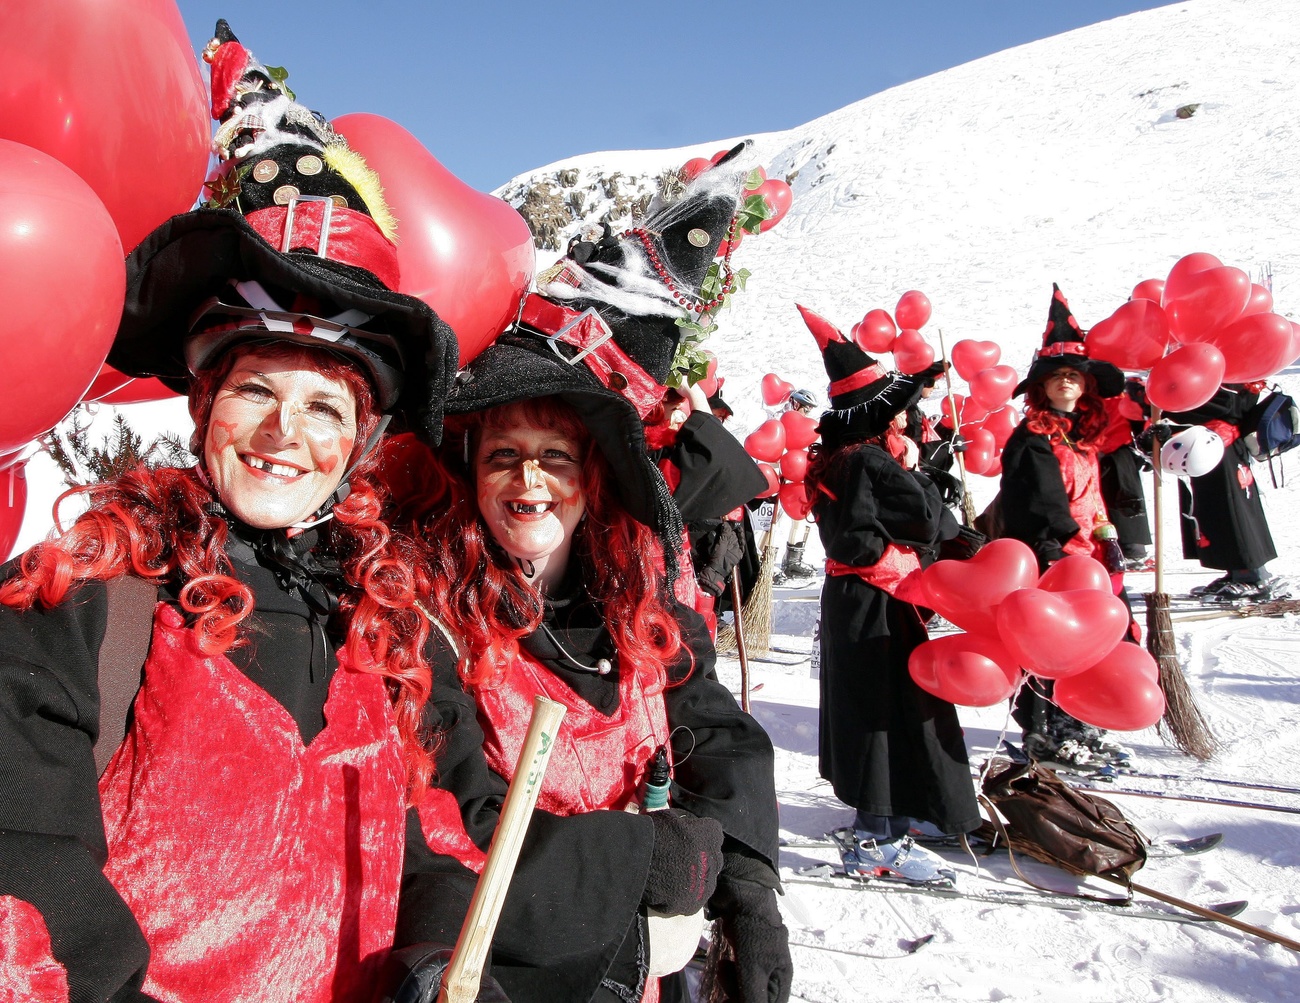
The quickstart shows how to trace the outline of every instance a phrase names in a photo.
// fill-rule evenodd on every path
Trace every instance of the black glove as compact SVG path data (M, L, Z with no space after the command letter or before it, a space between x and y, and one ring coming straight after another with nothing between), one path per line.
M703 908L715 891L718 875L723 865L722 845L723 833L721 824L714 819L695 815L680 809L668 808L647 814L654 824L654 841L649 871L642 899L643 905L667 915L690 915Z
M718 529L715 542L704 565L696 571L697 583L702 591L713 597L721 596L727 588L733 570L744 556L745 549L742 529L740 523L723 520Z
M793 973L788 931L782 921L776 899L777 876L765 862L736 853L727 853L725 869L718 882L718 889L710 903L710 912L718 918L723 934L732 946L735 961L725 960L720 963L717 978L728 998L743 1003L785 1003L790 996Z
M435 1003L441 987L443 975L452 958L452 949L436 944L419 944L393 951L386 962L384 984L393 988L382 997L382 1003ZM494 978L484 973L475 1003L511 1003Z
M960 480L947 472L929 464L922 462L919 467L920 472L924 474L935 484L939 491L941 500L945 506L960 506L963 502L963 490Z

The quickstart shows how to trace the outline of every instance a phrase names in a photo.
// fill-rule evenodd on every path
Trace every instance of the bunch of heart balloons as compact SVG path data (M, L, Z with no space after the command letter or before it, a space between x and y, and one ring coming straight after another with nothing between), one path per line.
M1221 383L1246 383L1267 378L1283 369L1300 355L1300 327L1273 311L1271 293L1238 268L1226 266L1213 255L1197 252L1179 259L1164 280L1150 279L1138 283L1127 302L1089 331L1086 341L1089 355L1128 370L1148 370L1147 398L1164 411L1183 411L1197 408L1211 398Z
M783 510L796 521L806 518L812 506L804 482L809 462L809 449L818 439L818 420L796 410L786 410L777 417L767 419L745 438L744 447L768 480L768 487L759 497L777 496ZM770 409L781 407L788 401L795 387L775 374L769 373L762 378L761 391L764 404Z
M1163 716L1165 704L1155 661L1145 649L1125 640L1131 622L1127 606L1113 593L1109 575L1099 561L1075 554L1061 559L1040 576L1032 549L1018 540L1004 538L991 541L971 559L936 561L920 575L917 599L965 631L922 642L909 656L909 674L922 689L954 704L986 707L1010 698L1020 684L1022 671L1055 681L1053 699L1064 711L1087 723L1107 730L1136 730L1154 725Z
M927 296L919 291L911 290L902 294L896 305L893 316L883 309L871 309L851 330L852 340L866 352L875 355L892 352L897 370L907 374L919 373L931 366L935 360L934 349L919 332L932 315L932 305Z
M964 339L954 344L951 353L952 368L969 384L969 395L954 394L943 402L940 423L949 428L958 429L967 446L964 456L966 472L993 477L1001 474L1001 454L1007 440L1020 422L1020 411L1009 402L1019 379L1016 372L1010 365L999 364L1000 348L995 342Z

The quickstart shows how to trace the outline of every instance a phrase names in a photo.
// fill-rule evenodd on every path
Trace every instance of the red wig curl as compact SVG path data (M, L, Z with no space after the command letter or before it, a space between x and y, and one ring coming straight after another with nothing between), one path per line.
M646 683L665 685L666 669L683 649L680 627L672 613L664 581L662 547L656 533L626 512L612 486L610 468L575 411L556 397L520 401L474 414L448 419L447 449L464 449L470 457L483 427L514 427L521 424L554 429L582 444L581 482L587 516L577 530L573 553L580 562L585 595L602 606L605 623L625 665L633 665ZM473 485L449 472L448 477L461 483L451 491L452 504L423 529L434 569L434 599L439 615L467 644L460 670L467 685L489 687L499 684L518 652L520 639L536 629L543 616L543 597L499 547L480 517ZM443 456L450 468L460 467L461 457Z
M36 545L19 559L19 573L0 586L0 603L25 611L37 602L47 608L60 604L79 584L132 574L145 579L180 583L179 604L191 617L201 650L214 656L242 643L238 627L253 611L253 594L234 574L225 550L230 528L213 507L213 494L197 469L152 468L142 465L113 481L74 488L60 497L86 496L89 508L55 539ZM381 516L386 494L373 476L374 455L364 459L350 475L351 494L333 508L334 519L323 527L322 548L338 558L348 585L340 599L339 626L350 663L387 680L407 765L409 799L418 802L432 772L432 756L419 734L420 716L431 689L430 671L423 652L430 627L415 598L428 592L430 578L422 551L409 538L392 534ZM368 381L353 365L330 351L285 344L257 349L347 382L356 396L358 433L350 463L355 463L381 420ZM215 395L241 354L238 346L193 380L189 406L197 428L190 447L200 455Z

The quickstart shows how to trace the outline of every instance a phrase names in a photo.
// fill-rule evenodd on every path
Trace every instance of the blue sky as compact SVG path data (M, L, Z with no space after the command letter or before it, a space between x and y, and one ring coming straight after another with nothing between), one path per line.
M519 173L575 154L614 149L667 148L793 127L882 90L1010 47L1161 4L1131 0L810 0L692 3L670 0L545 3L425 0L277 0L244 8L227 0L178 0L196 50L209 39L217 17L226 17L238 37L267 65L285 65L300 100L331 118L353 111L386 115L414 133L443 164L476 189L491 190Z

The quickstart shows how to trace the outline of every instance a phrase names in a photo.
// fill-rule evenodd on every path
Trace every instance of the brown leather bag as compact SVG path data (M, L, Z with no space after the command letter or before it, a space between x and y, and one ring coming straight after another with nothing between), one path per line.
M1030 763L995 766L983 783L984 800L994 821L981 827L980 837L1005 840L1013 854L1017 851L1076 875L1098 875L1122 879L1125 883L1146 861L1145 839L1113 803L1066 785L1052 770Z

